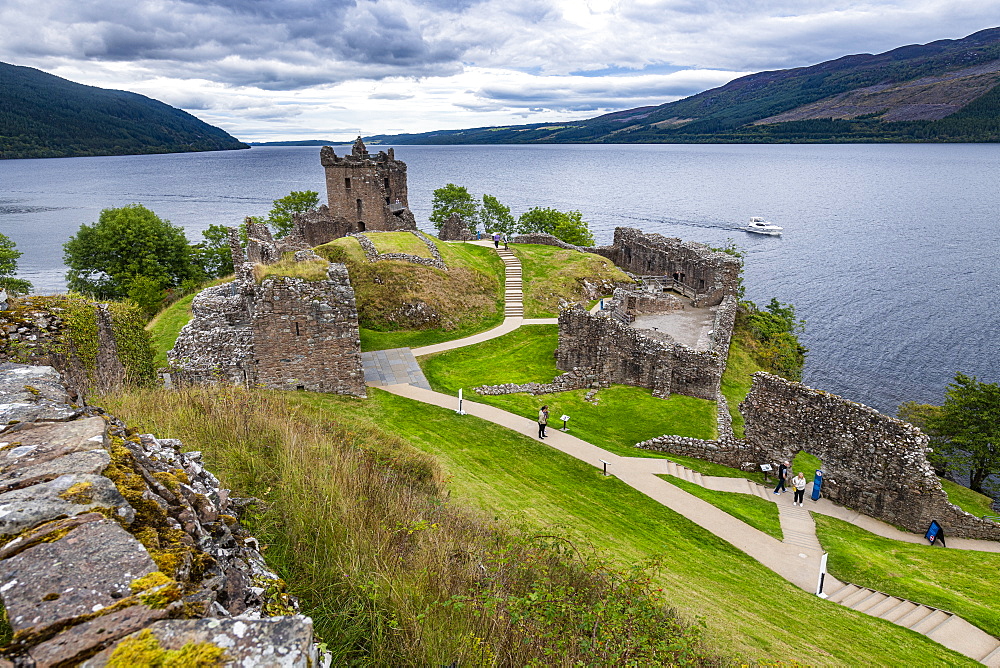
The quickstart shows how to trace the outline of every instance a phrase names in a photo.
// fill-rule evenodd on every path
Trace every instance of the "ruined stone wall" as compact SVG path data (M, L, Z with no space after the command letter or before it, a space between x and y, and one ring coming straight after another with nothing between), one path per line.
M475 239L475 235L457 213L453 213L442 225L438 232L438 238L443 241L469 241Z
M22 297L10 300L5 311L0 311L0 362L15 362L53 366L61 372L72 395L81 401L91 391L101 393L114 392L125 386L154 382L152 355L148 335L142 328L145 319L133 305L120 303L100 304L72 295Z
M790 461L798 451L804 450L821 459L824 472L823 495L833 501L887 522L921 532L936 518L944 527L947 535L1000 540L1000 525L977 518L951 505L926 457L929 440L917 428L858 403L769 374L756 373L750 393L739 407L745 418L745 436L749 448L759 453L758 461Z
M623 270L639 276L655 275L672 277L692 289L696 295L695 306L712 306L721 303L725 295L737 295L741 263L739 259L726 253L714 251L703 244L666 237L656 234L646 234L635 228L616 228L612 245L587 250L608 258Z
M393 149L370 156L359 137L350 155L338 158L331 146L321 148L321 163L324 167L329 211L332 216L345 218L357 224L359 231L375 230L384 231L415 229L415 222L408 208L406 164L394 158Z
M310 281L300 278L270 276L258 284L254 276L253 263L246 261L235 231L230 229L230 239L237 279L232 282L204 289L192 302L192 319L182 329L168 357L171 367L170 380L178 384L207 384L220 382L250 386L259 385L274 389L301 389L366 396L361 360L357 306L346 266L342 264L328 264L326 280ZM261 241L254 255L261 258L281 258L272 239L270 244L259 234ZM295 262L314 262L322 259L310 249L294 253Z
M647 336L613 318L600 315L592 315L577 306L562 311L559 317L559 345L556 351L557 367L563 370L586 370L600 378L602 382L634 385L650 389L654 396L667 397L673 392L715 401L725 366L731 332L722 332L709 351L696 351L680 344ZM727 301L726 313L732 312L735 318L735 303Z
M420 230L409 230L413 235L424 242L431 256L430 258L400 252L380 253L375 245L367 235L367 233L359 233L352 235L357 239L369 262L375 262L385 260L400 260L433 267L447 271L448 268L433 240Z
M301 389L312 391L367 396L361 362L358 317L353 290L350 285L346 265L331 265L328 272L329 280L312 282L296 278L278 277L265 279L257 294L251 324L256 362L256 382L267 388L292 390Z
M616 288L613 293L613 301L615 308L622 310L625 315L632 316L651 314L657 314L684 309L684 303L678 296L667 293L653 293L646 291L627 288Z
M318 209L293 215L293 229L289 236L302 241L304 245L312 248L349 235L359 231L358 223L345 217L332 215L327 205L321 205Z
M225 655L232 665L262 665L263 656L283 657L287 665L315 665L311 619L296 615L296 606L276 574L268 568L254 540L236 520L244 500L234 499L201 464L199 453L182 453L180 441L130 434L121 422L97 409L84 409L72 404L54 368L0 363L0 400L4 448L0 452L0 593L14 637L3 653L0 664L26 666L106 665L118 647L131 642L144 630L152 634L164 649L179 649L188 642ZM272 613L286 616L259 619Z
M511 243L549 245L571 250L576 250L582 252L594 253L598 250L593 247L582 247L567 243L548 233L528 233L530 234L519 235L510 240Z

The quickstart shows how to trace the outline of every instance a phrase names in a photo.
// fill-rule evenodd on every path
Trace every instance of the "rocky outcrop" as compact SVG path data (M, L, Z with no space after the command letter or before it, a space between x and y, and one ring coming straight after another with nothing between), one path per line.
M182 453L180 441L130 434L118 420L97 410L73 407L57 372L50 367L1 364L0 369L0 401L6 410L0 445L0 593L15 639L3 652L5 658L21 666L105 665L111 656L128 664L128 651L144 633L154 635L165 649L182 640L215 648L227 665L307 665L313 656L311 620L295 615L295 604L235 516L239 504L201 464L199 453ZM262 619L275 614L291 615L275 619Z

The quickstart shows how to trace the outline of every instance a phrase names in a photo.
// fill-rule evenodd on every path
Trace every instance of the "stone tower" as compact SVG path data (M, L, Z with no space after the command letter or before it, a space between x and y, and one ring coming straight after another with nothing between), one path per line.
M329 216L342 217L357 225L355 231L384 231L416 229L414 217L408 208L406 164L394 158L394 152L391 147L387 152L381 151L374 156L370 155L362 140L359 136L350 154L338 158L332 147L326 146L321 149L321 163L325 169Z

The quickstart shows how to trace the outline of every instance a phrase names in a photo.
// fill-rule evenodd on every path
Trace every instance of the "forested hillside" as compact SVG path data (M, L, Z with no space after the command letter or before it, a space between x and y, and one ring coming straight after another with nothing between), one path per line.
M144 96L126 91L110 90L75 83L35 69L0 63L0 159L140 154L240 149L249 147L217 127L212 126L181 110Z
M758 73L733 80L727 84L675 102L617 112L577 122L486 128L367 138L370 143L420 144L753 142L864 141L922 141L1000 142L1000 28L991 28L958 40L941 40L922 45L905 46L880 54L852 55L808 67Z

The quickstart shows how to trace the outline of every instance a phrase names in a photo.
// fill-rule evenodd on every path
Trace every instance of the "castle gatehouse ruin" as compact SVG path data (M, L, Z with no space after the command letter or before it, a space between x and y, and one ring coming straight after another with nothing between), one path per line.
M258 280L254 272L266 264L260 260L279 260L282 254L268 242L263 230L251 229L248 254L258 260L257 264L246 260L234 229L229 234L237 274L234 281L205 289L192 302L193 318L182 330L168 358L173 368L172 380L179 383L208 383L223 382L276 389L313 391L366 396L361 358L357 308L346 265L327 262L308 249L295 252L296 263L311 263L316 280L277 275L266 276Z

